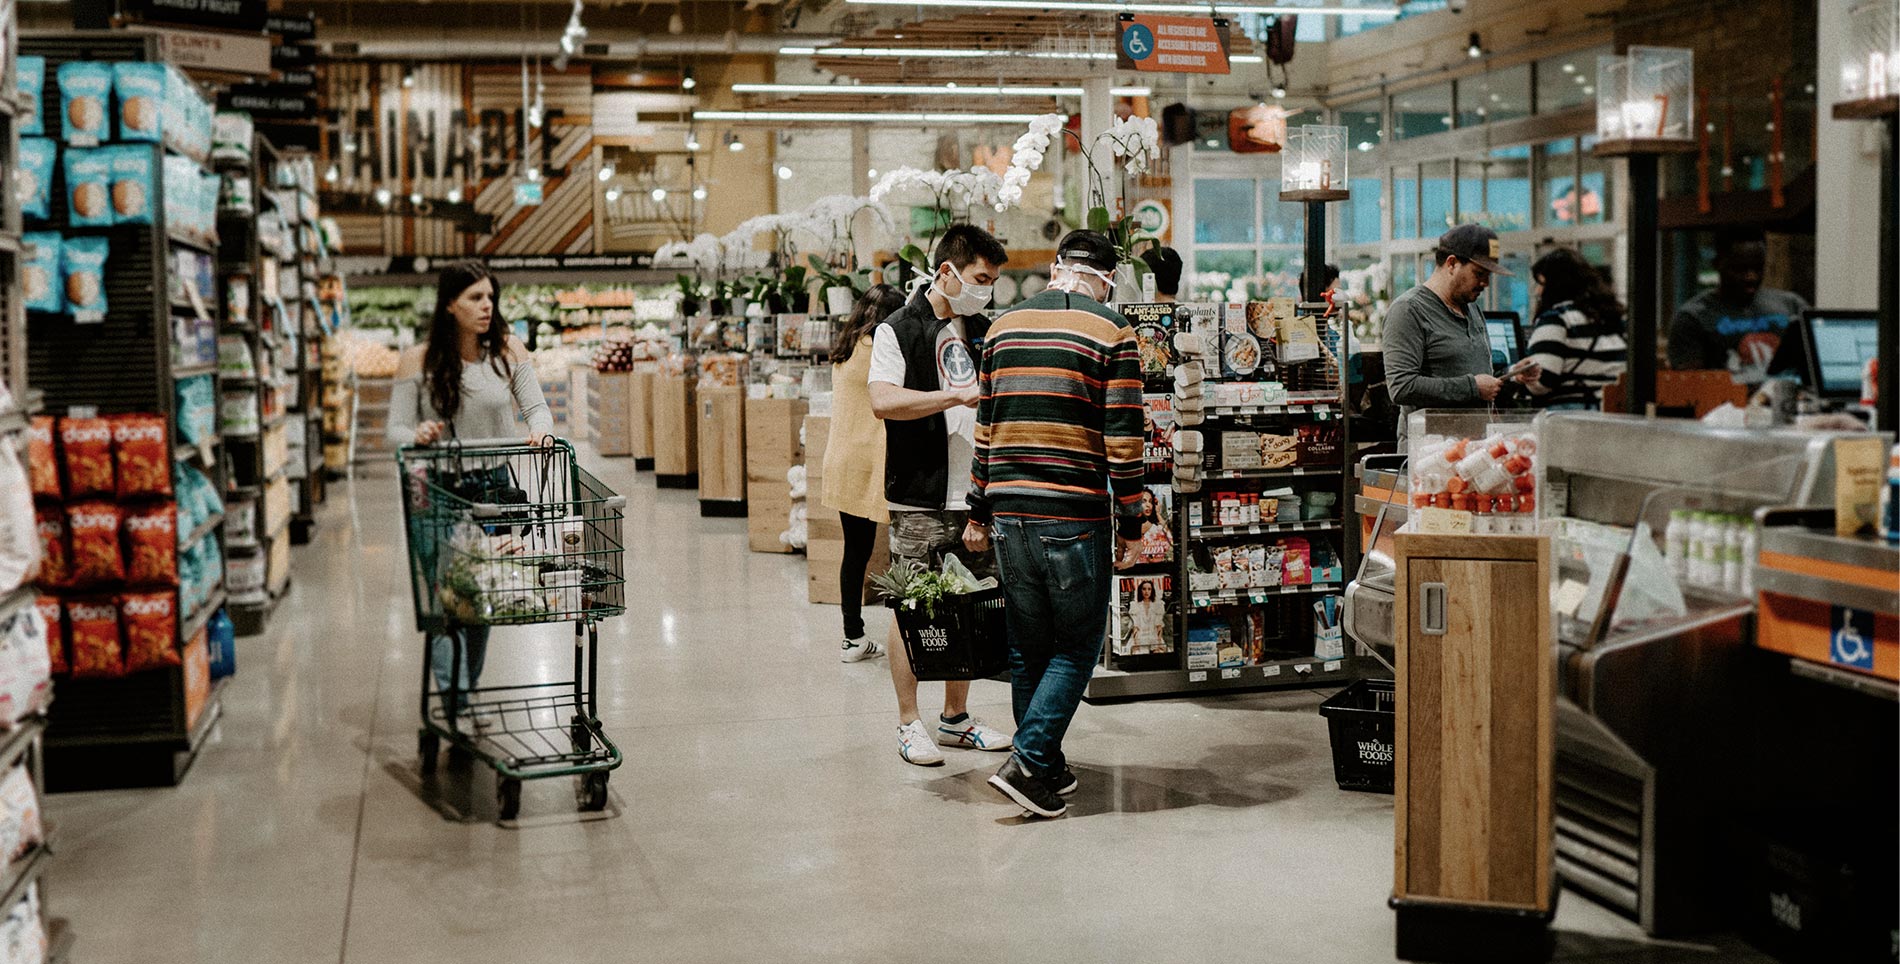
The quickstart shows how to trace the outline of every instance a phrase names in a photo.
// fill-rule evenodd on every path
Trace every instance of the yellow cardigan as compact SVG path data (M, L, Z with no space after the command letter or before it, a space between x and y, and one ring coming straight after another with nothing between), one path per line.
M867 384L872 352L872 337L862 336L848 360L834 368L832 379L833 401L831 421L822 470L821 504L843 513L883 523L889 522L888 503L885 492L885 432L883 424L872 412Z

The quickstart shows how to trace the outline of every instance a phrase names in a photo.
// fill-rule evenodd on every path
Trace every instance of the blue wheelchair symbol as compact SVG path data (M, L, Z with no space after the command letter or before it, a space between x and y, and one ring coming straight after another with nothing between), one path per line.
M1131 60L1138 61L1144 60L1154 52L1154 37L1149 28L1140 24L1132 24L1124 32L1122 38L1123 51Z
M1859 669L1870 670L1874 668L1873 635L1873 613L1837 605L1831 607L1834 626L1830 642L1830 657L1835 663Z

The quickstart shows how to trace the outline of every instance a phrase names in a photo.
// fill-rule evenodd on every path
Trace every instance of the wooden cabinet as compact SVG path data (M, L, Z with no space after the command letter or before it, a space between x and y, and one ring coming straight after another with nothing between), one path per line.
M1544 537L1400 535L1395 540L1395 644L1397 659L1394 906L1399 910L1399 957L1407 959L1462 960L1486 944L1513 947L1513 960L1534 960L1548 941L1547 923L1554 910L1552 843L1554 633L1549 604L1550 548Z
M791 552L795 550L781 541L780 534L788 528L794 503L786 473L804 459L800 436L808 405L804 399L765 399L746 400L745 431L746 491L749 548L757 552Z
M658 373L656 362L638 362L629 377L629 392L628 409L629 413L630 453L635 459L637 469L652 470L654 456L652 394Z
M702 515L743 515L746 495L745 462L745 389L740 386L703 387L699 390L697 408L699 413L698 446L699 495Z
M696 391L693 379L688 375L667 373L655 376L652 383L651 404L656 482L660 487L677 488L695 487L698 468Z

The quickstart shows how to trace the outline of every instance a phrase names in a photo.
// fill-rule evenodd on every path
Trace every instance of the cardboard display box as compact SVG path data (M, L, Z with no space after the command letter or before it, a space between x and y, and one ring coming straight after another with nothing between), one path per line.
M631 409L631 384L633 377L631 372L597 372L592 372L590 402L594 407L594 443L597 451L604 456L625 456L633 454L633 439Z

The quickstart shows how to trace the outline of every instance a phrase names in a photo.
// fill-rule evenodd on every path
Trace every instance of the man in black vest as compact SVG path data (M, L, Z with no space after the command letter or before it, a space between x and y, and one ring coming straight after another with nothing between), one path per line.
M979 313L989 304L992 286L1008 256L1003 246L990 234L969 224L950 226L936 247L932 281L875 329L868 388L873 413L884 422L886 434L886 493L891 513L891 553L893 567L913 562L935 570L942 554L959 550L968 514L966 496L970 486L976 407L979 395L976 359L989 322ZM1012 738L967 713L968 682L946 681L943 713L934 728L925 726L917 705L917 681L894 625L890 635L890 667L899 703L898 749L907 763L938 766L945 761L939 745L1003 752L1012 748ZM966 556L966 563L978 577L995 574L992 554Z

